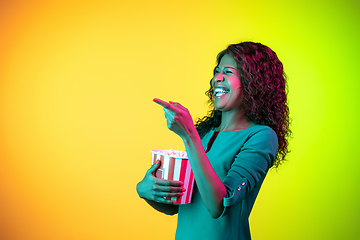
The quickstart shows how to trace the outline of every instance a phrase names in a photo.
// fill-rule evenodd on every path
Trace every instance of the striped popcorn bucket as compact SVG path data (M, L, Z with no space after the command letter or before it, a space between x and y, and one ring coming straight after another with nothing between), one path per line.
M191 202L194 184L194 178L192 170L190 164L187 157L183 156L170 155L165 152L169 151L159 150L152 150L152 165L158 160L160 161L160 166L155 174L156 177L161 179L170 180L182 181L186 190L182 196L178 198L175 197L167 199L176 200L174 204L187 204Z

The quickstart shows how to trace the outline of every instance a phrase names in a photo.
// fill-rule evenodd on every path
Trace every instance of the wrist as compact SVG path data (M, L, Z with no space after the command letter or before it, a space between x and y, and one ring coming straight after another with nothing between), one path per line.
M185 144L187 143L188 144L192 141L198 138L199 138L198 132L197 131L195 127L196 126L192 126L192 128L188 130L186 135L183 137L182 138Z

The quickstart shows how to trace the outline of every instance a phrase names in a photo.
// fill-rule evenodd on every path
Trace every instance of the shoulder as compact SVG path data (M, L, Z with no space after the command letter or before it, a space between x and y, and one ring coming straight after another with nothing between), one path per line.
M276 134L274 130L268 126L264 125L255 125L247 129L247 139L245 145L249 145L256 146L259 148L268 149L272 152L276 153L278 146L278 139Z
M277 141L277 136L275 132L271 127L264 125L255 125L249 128L248 129L248 135L252 137L259 138L272 139L276 139Z

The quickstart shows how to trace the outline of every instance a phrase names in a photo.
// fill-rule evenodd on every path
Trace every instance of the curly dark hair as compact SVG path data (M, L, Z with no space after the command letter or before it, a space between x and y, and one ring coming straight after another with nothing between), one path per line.
M232 44L218 54L217 59L217 66L225 54L232 55L237 63L238 70L240 74L241 87L243 92L243 108L248 121L254 122L256 124L269 126L276 132L278 139L278 149L274 164L275 169L285 160L285 156L290 152L288 149L288 141L291 136L289 110L287 103L287 89L286 76L283 70L283 66L275 52L268 47L259 43L249 42L243 42L236 44ZM214 108L214 92L210 80L210 89L205 93L209 98L209 103L210 109L207 116L197 119L195 126L201 138L212 129L220 126L222 112Z

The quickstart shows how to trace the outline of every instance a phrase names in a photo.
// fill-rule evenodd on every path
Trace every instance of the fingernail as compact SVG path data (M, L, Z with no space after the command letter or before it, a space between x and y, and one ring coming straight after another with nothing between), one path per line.
M180 182L180 185L183 186L185 184L182 182Z
M180 193L180 196L185 195L182 193Z
M173 104L173 102L171 101L168 102L171 104Z
M185 191L187 190L184 188L182 188L183 193Z
M156 102L156 99L154 97L153 102Z

